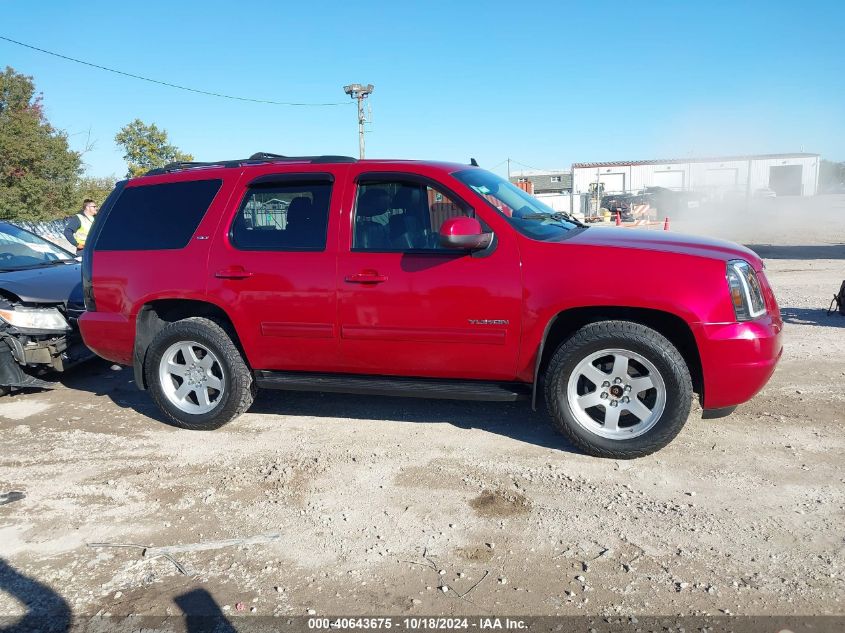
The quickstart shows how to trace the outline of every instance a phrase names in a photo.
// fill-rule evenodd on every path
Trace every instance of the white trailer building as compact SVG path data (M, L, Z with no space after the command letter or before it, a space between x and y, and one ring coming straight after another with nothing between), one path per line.
M573 163L572 168L573 194L588 194L592 183L604 183L604 193L638 192L650 187L661 187L674 190L698 191L717 195L727 193L742 193L751 196L762 190L772 190L777 195L813 196L818 190L820 158L819 154L795 153L729 157L583 163Z

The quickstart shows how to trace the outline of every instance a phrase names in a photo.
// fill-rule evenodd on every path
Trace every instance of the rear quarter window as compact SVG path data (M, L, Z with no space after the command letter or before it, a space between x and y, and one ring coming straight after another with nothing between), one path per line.
M222 184L222 180L215 179L129 187L124 190L107 216L95 246L95 250L169 250L185 248L190 240Z

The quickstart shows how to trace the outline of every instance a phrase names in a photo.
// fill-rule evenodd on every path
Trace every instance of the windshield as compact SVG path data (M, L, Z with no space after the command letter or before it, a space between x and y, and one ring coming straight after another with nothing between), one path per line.
M46 240L15 226L7 224L0 224L0 270L15 270L60 264L75 261L72 254Z
M586 226L563 212L556 211L536 198L504 179L490 172L480 169L469 169L451 174L482 197L505 218L522 234L537 240L554 240L566 236L574 229Z

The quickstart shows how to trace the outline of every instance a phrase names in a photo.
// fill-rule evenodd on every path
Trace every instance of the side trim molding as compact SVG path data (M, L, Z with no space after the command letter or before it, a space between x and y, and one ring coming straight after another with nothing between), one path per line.
M348 340L370 340L374 341L383 340L412 342L505 345L506 330L497 328L399 328L356 326L342 326L341 331L342 338Z
M284 322L262 322L260 326L262 336L269 337L296 338L314 338L327 339L334 338L335 334L334 324L329 323L306 323Z

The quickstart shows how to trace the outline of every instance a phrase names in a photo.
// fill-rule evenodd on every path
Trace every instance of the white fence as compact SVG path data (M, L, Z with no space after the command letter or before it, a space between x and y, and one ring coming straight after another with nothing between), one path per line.
M16 225L52 242L61 247L75 253L75 247L70 244L64 236L64 230L65 224L63 219L58 220L39 222L35 222L20 220L9 220L9 223Z

